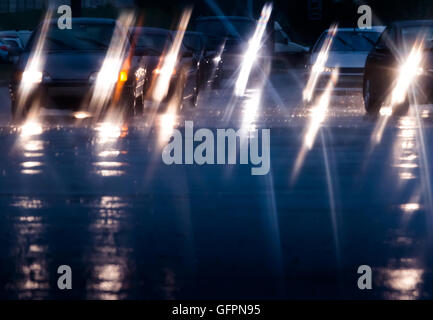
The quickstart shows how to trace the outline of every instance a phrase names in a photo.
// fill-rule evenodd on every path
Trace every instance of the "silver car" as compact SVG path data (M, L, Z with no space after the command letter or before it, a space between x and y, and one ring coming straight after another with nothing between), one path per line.
M332 44L329 50L329 54L318 83L316 87L317 92L325 88L331 74L334 69L339 69L339 75L337 84L334 91L357 91L361 92L364 69L367 57L385 28L386 27L379 26L369 29L339 28L334 36ZM329 30L325 30L321 35L312 50L307 66L307 74L311 70L315 63L328 34Z

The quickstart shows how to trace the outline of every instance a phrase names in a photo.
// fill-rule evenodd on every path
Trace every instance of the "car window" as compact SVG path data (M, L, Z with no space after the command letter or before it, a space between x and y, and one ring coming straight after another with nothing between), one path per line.
M165 48L171 44L172 40L171 36L167 33L168 34L160 33L155 33L143 31L137 31L135 43L137 49L149 50L148 54L152 55L153 54L158 55L163 52Z
M385 30L379 38L376 44L377 47L387 48L391 48L392 47L395 40L395 33L394 28L390 27L389 27L385 29Z
M288 40L281 30L277 30L279 31L275 32L275 42L277 43L281 43L286 44Z
M106 23L102 24L94 23L83 23L74 25L73 29L59 29L54 23L49 29L46 38L46 42L44 50L49 51L60 51L65 50L69 51L96 50L107 50L110 44L115 25ZM28 44L27 49L31 49L37 37L32 37Z
M407 48L411 48L414 44L415 42L420 40L424 40L424 43L428 45L430 48L433 44L433 25L424 25L422 26L415 26L403 27L401 30L401 34L403 42L403 43L406 47Z
M252 35L256 27L256 21L252 20L242 20L228 19L222 20L216 19L214 20L208 20L198 21L196 27L196 31L206 34L212 35L216 34L220 37L232 37L244 39L249 39Z
M5 39L4 38L3 42L10 46L12 48L18 48L19 46L20 45L16 42L18 41Z
M338 31L334 37L330 50L331 51L352 51L369 52L374 46L380 36L380 32L368 31ZM327 32L324 32L321 37L314 49L315 52L320 50L327 36Z
M203 48L203 43L202 39L199 35L191 34L185 34L183 41L184 46L189 50L191 51L198 52L202 50Z

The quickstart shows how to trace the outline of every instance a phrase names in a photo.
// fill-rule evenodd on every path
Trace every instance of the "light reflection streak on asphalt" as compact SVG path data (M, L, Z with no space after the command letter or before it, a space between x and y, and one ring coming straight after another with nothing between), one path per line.
M337 82L338 78L338 70L334 70L329 81L325 90L322 94L318 99L317 105L313 106L310 111L310 119L308 123L304 137L302 146L300 150L296 159L294 168L292 173L291 182L294 183L297 178L300 171L302 167L307 153L312 149L316 139L317 134L319 130L326 118L329 106L331 99L331 95L333 91L334 87Z
M119 177L125 175L125 170L123 169L128 164L118 161L119 154L125 155L119 149L120 140L125 138L128 134L129 127L126 124L122 125L115 124L108 122L99 123L96 129L97 134L96 139L96 146L95 146L97 155L100 160L93 163L97 175L104 177Z

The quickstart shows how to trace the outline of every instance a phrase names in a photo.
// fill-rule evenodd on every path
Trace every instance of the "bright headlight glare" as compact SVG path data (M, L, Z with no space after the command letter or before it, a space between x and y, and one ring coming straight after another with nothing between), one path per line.
M96 73L92 73L94 74L91 74L89 78L89 82L93 82L92 83L96 81L97 77L98 74Z
M420 76L425 74L425 72L424 68L420 67L419 67L417 71L417 76Z
M36 84L37 83L41 83L43 78L43 73L39 71L24 71L22 75L22 81L25 83L32 83Z
M323 73L332 73L335 69L336 68L328 67L320 67L315 65L313 66L312 67L312 71L315 71Z
M221 61L221 57L219 56L213 58L213 62L217 64Z
M109 83L125 82L127 81L128 77L127 71L121 70L123 71L120 71L117 77L110 72L111 73L105 72L96 72L91 74L89 78L89 82L91 83L95 83L98 79L99 78L104 81L111 82Z
M153 74L154 74L158 75L163 73L164 72L164 68L157 68L153 70ZM175 75L176 74L176 70L174 69L173 68L172 75Z

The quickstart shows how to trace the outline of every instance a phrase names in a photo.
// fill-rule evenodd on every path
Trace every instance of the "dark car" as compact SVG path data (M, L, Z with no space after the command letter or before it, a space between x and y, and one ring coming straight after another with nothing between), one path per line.
M433 101L433 35L433 20L414 20L397 22L387 27L368 56L366 63L363 84L363 92L364 102L367 113L372 114L377 114L390 96L397 80L399 75L399 68L407 57L416 41L424 38L424 64L417 74L413 88L417 87L417 98L420 102L427 103ZM398 113L406 113L409 107L409 98L407 93L406 98L392 107Z
M158 81L164 76L164 64L169 53L173 48L174 40L176 36L176 32L164 29L144 27L136 27L131 29L134 49L135 63L136 67L134 71L135 75L134 95L135 109L138 113L143 108L145 101L150 101L166 102L175 99L177 104L181 108L187 99L195 107L198 89L196 84L197 70L197 62L194 51L182 44L179 48L173 70L169 76L168 89L160 101L155 96L155 92Z
M209 17L201 17L196 20L196 24L195 31L203 33L206 37L206 45L208 54L207 58L208 66L207 76L209 77L214 73L214 87L220 87L220 80L230 78L236 75L241 66L250 41L257 27L257 21L249 17L227 16L211 16ZM262 40L262 44L255 66L257 71L265 70L272 54L273 49L272 36L272 23L268 23L267 30Z
M102 66L107 55L114 32L119 32L120 26L113 19L85 18L74 18L72 21L73 29L59 29L55 19L45 23L48 27L41 55L41 70L27 70L30 59L34 54L42 31L42 24L38 29L39 31L33 34L19 60L10 85L13 118L19 119L26 116L30 109L35 106L45 108L66 109L78 111L88 111L90 101L95 84ZM122 84L122 92L118 101L124 101L127 106L132 105L132 87L133 83L132 77L128 76L128 70L122 70L117 74L106 74L103 78L111 81L117 85ZM28 91L25 97L19 93L20 86L27 85ZM106 100L113 101L114 93ZM130 39L128 36L126 45L129 46Z

